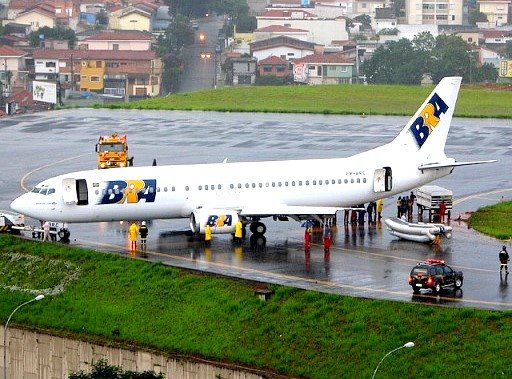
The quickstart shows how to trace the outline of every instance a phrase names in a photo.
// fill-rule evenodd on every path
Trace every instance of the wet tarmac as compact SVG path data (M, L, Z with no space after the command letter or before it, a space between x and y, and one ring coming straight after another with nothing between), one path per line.
M215 235L211 247L207 248L188 233L188 220L155 220L149 224L148 250L142 258L167 264L265 282L275 283L345 295L492 309L512 309L512 278L500 277L498 255L502 242L475 232L462 222L450 222L454 229L452 239L442 241L440 246L401 241L389 235L383 223L361 226L343 225L343 214L338 214L338 227L332 229L333 241L329 254L324 253L320 234L314 236L312 250L305 254L303 247L303 230L297 222L283 222L265 219L267 230L265 244L247 237L242 246L233 246L229 235ZM150 165L155 157L158 165L231 161L238 161L335 157L345 157L392 140L407 121L408 117L300 115L164 111L123 111L78 109L3 118L0 124L2 145L0 210L8 210L10 202L23 191L21 187L28 189L45 178L68 172L96 167L95 144L99 135L113 132L126 133L135 165ZM433 183L454 191L452 218L481 206L512 199L512 148L510 142L512 121L489 119L457 119L453 121L446 149L446 154L460 160L499 159L498 163L457 168L451 176ZM427 258L439 258L464 272L465 281L461 291L448 291L437 297L427 293L414 297L406 278L414 264ZM141 259L141 253L129 253L126 223L71 224L71 244L116 252ZM395 216L395 198L384 199L383 217Z

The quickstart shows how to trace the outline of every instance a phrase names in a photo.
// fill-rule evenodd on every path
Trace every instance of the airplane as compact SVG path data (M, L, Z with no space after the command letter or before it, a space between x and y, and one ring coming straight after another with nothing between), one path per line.
M276 220L315 220L322 222L335 216L336 212L343 209L354 209L354 204L362 204L408 191L448 175L458 166L496 162L495 160L460 162L446 156L444 150L462 78L445 76L425 100L398 135L389 143L346 158L313 159L251 162L228 162L200 164L130 167L106 170L87 170L56 176L37 184L33 190L18 197L10 204L13 210L36 219L73 223L112 221L188 218L191 232L203 234L207 223L213 233L234 233L235 225L239 218L250 224L252 235L263 235L267 229L262 219L272 217Z

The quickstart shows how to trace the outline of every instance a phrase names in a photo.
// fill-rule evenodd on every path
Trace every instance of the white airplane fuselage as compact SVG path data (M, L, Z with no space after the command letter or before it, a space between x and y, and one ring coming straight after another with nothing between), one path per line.
M313 218L319 220L334 216L337 210L355 207L359 205L405 192L450 174L456 166L489 162L457 162L452 158L447 158L444 149L461 81L461 77L447 77L439 83L394 140L386 144L347 158L252 162L134 167L81 171L58 176L41 182L30 192L19 197L12 202L11 209L37 219L73 223L106 221L190 218L191 230L202 233L206 224L214 227L214 233L232 233L238 216L257 223L261 218L272 216L301 220Z

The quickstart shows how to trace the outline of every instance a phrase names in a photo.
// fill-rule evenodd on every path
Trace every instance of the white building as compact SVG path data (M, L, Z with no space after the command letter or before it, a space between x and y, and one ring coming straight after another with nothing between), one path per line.
M270 10L257 17L257 28L259 29L275 25L279 25L295 29L309 30L312 43L325 45L330 45L333 40L348 40L349 37L346 28L346 19L341 17L330 19L322 19L310 12L303 10L291 9L289 10Z
M467 0L408 0L406 3L406 16L407 24L419 25L420 24L453 25L463 25L465 20L464 12L467 11Z

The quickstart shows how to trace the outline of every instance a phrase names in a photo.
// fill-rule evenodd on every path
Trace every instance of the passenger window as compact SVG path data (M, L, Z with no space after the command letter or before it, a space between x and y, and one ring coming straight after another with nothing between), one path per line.
M254 183L252 183L252 188L256 188L256 184Z
M99 193L99 191L97 190L95 190L95 195L98 195Z
M208 190L209 189L207 184L206 186L205 184L205 190Z
M222 185L219 184L218 187L219 190L222 189Z
M272 182L272 187L275 187L275 182Z
M338 184L341 184L342 182L342 180L340 179L338 179Z
M300 186L302 186L302 181L299 181L298 184Z
M230 184L230 189L234 189L234 184Z
M295 186L295 181L292 181L291 184L293 186Z
M360 178L357 178L357 183L360 183Z
M214 185L210 185L210 189L213 190L214 190L215 186L214 188Z
M344 179L344 183L347 184L348 183L348 179Z
M246 183L245 186L245 188L249 188L249 183Z
M306 180L305 183L307 187L309 184L309 180Z
M363 178L363 183L366 183L366 178Z
M200 184L198 187L198 190L202 190L202 186Z
M175 188L173 185L171 189L174 193L175 190ZM188 191L188 186L187 189Z
M262 188L263 186L263 184L261 183L259 183L259 188Z
M321 180L319 180L319 185L322 185L323 183L323 181Z
M316 185L316 180L313 180L312 184L315 185Z
M351 182L352 183L354 183L354 179L352 177Z
M269 182L266 182L265 185L267 187L269 187Z
M157 187L156 190L158 192L160 192L160 187Z
M282 182L278 182L278 186L281 187L282 186Z
M238 188L241 189L242 187L241 183L238 183Z
M188 191L189 191L189 186L185 186L185 190Z
M326 180L325 183L327 186L329 184L329 180Z

